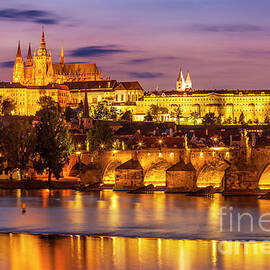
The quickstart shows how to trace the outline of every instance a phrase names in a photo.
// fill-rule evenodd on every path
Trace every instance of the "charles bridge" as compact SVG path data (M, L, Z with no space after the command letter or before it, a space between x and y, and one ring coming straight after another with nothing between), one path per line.
M266 189L270 186L270 148L233 147L214 147L208 148L183 149L168 148L152 149L147 149L124 151L103 151L97 154L92 154L85 152L80 156L80 162L87 167L81 175L82 181L87 182L94 182L98 180L108 184L115 184L115 171L117 167L131 159L135 159L139 161L143 170L144 184L166 185L166 171L181 160L186 163L191 163L194 168L197 187L205 187L211 185L215 187L222 187L228 190L253 190L258 189L258 187ZM74 155L71 159L69 166L69 171L78 161L78 156Z

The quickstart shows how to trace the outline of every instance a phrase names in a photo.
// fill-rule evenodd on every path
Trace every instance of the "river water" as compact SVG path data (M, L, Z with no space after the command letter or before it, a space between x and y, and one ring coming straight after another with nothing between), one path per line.
M165 194L161 192L144 195L136 195L118 192L106 191L94 193L84 193L67 190L61 191L43 191L0 191L0 244L0 269L38 269L160 269L270 269L270 234L270 224L267 220L267 215L270 211L270 201L264 200L259 200L255 197L229 197L225 198L217 193L214 198L190 197L179 194ZM22 203L26 204L26 213L22 214L21 207ZM265 217L263 227L259 221L261 217ZM242 215L240 222L238 215Z

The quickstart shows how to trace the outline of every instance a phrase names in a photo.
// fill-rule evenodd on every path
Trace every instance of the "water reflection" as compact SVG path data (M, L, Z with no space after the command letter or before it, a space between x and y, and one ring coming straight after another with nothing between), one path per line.
M254 269L258 270L263 269L268 269L270 255L262 252L262 242L250 243L193 240L148 239L138 238L104 237L68 236L29 235L25 234L1 234L0 239L2 245L0 245L0 269L21 270L37 270L41 269L56 270L66 270L93 269L97 270L112 269L127 269L131 270L144 269L183 269L187 270L202 269Z
M51 191L47 190L25 191L7 191L0 190L0 209L1 213L0 226L0 232L59 233L77 233L91 235L101 235L135 237L145 237L166 238L224 240L238 239L252 239L261 240L270 239L270 232L259 230L258 221L261 215L270 212L270 202L266 200L259 200L255 197L232 197L224 198L219 194L215 194L214 198L188 197L182 194L166 194L159 192L152 194L130 194L123 192L114 192L107 190L101 192L85 193L68 190L59 190ZM254 223L254 231L250 233L250 223L247 217L242 220L240 233L238 231L237 214L248 213L252 215ZM223 232L220 231L220 210L225 207L228 215L224 217ZM233 224L232 231L229 230L229 208L233 207ZM22 203L26 204L26 214L22 215L21 207ZM265 223L265 227L270 230L270 224Z

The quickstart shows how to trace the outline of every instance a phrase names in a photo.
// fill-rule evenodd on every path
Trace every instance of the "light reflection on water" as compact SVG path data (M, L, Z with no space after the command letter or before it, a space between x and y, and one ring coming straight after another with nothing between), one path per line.
M230 270L243 269L269 269L269 263L270 255L266 255L262 253L260 247L263 244L259 242L245 245L239 242L226 242L199 240L146 239L140 238L102 237L76 236L58 236L15 234L0 234L0 270L39 270L43 269L50 270L79 270L88 269L103 270L108 269L131 270L144 269L148 270L155 269L182 269L186 270L203 269L226 269ZM219 250L220 245L227 248L232 245L232 252L223 255Z
M47 190L37 191L8 191L0 190L0 232L58 233L77 234L138 237L219 240L237 240L241 239L270 240L270 232L262 232L256 223L261 215L270 212L270 201L259 200L255 197L233 197L225 198L218 194L212 199L200 197L188 197L182 194L166 194L159 192L152 194L143 194L137 195L107 190L95 193L82 193L69 190L62 190L51 191ZM234 207L233 232L228 231L228 214L223 224L224 230L220 232L220 211L222 207ZM241 223L241 232L237 231L236 213L250 213L254 219L254 230L251 234L248 218ZM26 214L21 214L21 203L26 203Z

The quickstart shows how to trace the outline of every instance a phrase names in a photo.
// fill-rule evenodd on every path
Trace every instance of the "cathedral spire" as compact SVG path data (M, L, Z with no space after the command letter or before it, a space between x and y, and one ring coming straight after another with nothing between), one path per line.
M32 66L33 62L31 48L31 44L29 43L28 53L26 62L26 66Z
M187 74L187 75L185 83L186 83L186 87L187 89L191 89L192 87L192 83L189 71Z
M184 82L185 81L184 78L182 70L180 69L177 81L179 81L180 83L180 81Z
M42 33L41 37L40 48L38 54L39 55L47 55L47 52L45 38L44 27L42 27Z
M16 58L22 58L21 49L20 44L20 40L18 43L18 47L17 51Z
M186 87L186 85L182 70L180 68L179 74L177 80L176 87L177 91L185 91Z
M62 43L61 53L60 60L60 64L63 65L64 65L64 50L63 45Z

